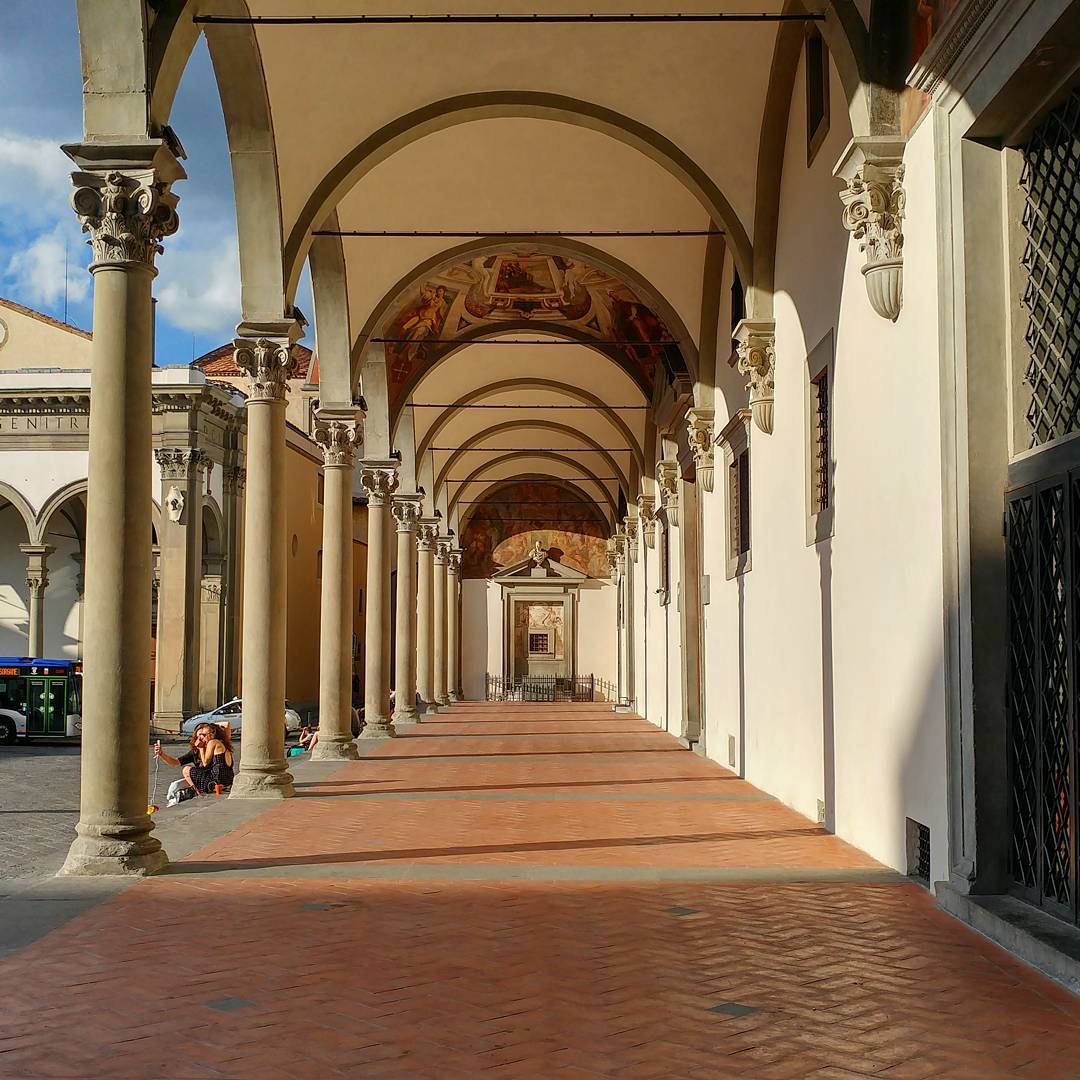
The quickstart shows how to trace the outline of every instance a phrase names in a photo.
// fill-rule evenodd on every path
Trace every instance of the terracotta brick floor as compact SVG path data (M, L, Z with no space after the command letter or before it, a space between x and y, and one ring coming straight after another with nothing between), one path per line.
M597 1077L1079 1077L1080 1009L1074 997L938 911L924 890L891 877L873 861L641 721L590 707L462 706L377 749L371 756L305 781L301 798L278 804L158 877L132 887L0 963L0 1077L442 1077L483 1075Z

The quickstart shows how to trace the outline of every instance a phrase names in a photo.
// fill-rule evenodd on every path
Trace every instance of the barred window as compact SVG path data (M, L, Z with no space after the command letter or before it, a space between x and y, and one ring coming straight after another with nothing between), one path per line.
M548 654L551 652L550 645L550 636L546 633L537 633L529 632L529 654Z
M1025 414L1031 431L1031 446L1037 446L1080 429L1080 86L1041 122L1024 149L1020 183L1025 197L1021 221L1027 239L1022 261L1028 277L1022 300L1028 315L1025 340L1031 354L1025 378L1032 394Z
M830 482L830 441L829 370L826 366L810 382L811 431L810 460L811 476L811 513L819 514L828 509L831 503Z
M745 291L739 273L735 269L731 289L731 332L733 339L738 325L745 317Z

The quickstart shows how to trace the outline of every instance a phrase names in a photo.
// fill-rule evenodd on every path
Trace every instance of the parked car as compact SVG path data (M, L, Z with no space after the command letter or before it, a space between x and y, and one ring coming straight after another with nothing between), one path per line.
M242 728L242 699L235 698L213 710L192 716L181 724L181 734L190 735L200 723L229 723L233 735L240 735ZM302 726L300 714L286 701L284 725L286 735L299 731Z

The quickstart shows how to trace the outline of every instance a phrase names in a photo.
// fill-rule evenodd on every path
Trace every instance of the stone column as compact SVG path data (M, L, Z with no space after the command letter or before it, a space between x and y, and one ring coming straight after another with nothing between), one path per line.
M425 713L437 711L434 692L434 550L438 532L438 520L434 518L422 518L417 524L417 633L416 656L416 683Z
M460 611L460 576L462 549L452 547L447 554L447 693L450 703L461 701Z
M168 864L147 812L151 614L152 313L151 288L160 241L179 226L170 185L185 174L160 140L127 148L124 169L100 168L102 147L90 145L65 148L70 157L89 171L74 173L73 207L91 241L94 297L86 543L87 574L80 812L75 838L60 874L74 875L145 875Z
M351 720L351 675L352 661L353 545L352 488L354 449L362 434L355 414L348 416L320 412L314 436L322 448L324 457L324 478L320 649L319 736L311 758L321 760L351 760L359 757L353 738Z
M388 555L389 501L398 484L398 461L389 459L362 461L360 481L368 495L368 537L366 638L365 661L365 726L361 736L368 738L392 737L394 733L389 714L390 605L389 600L390 561Z
M448 671L447 654L447 637L448 621L447 586L448 582L447 563L452 544L448 538L440 538L437 542L434 560L434 606L433 690L435 703L439 706L448 706L450 702L447 684Z
M163 447L153 451L161 474L160 581L158 595L156 698L154 718L155 731L179 732L182 721L200 710L199 690L202 554L203 451L188 447Z
M241 579L240 571L242 550L243 493L246 477L245 469L238 465L230 465L223 468L222 486L225 557L223 604L222 682L222 699L228 700L238 695L240 687Z
M221 572L223 559L207 560L206 571L201 578L201 626L200 633L201 647L199 685L199 704L202 711L213 709L221 703L221 660L223 640L223 615L226 597L226 589Z
M395 700L394 725L417 723L419 718L416 708L415 650L417 618L416 591L416 553L415 532L421 509L421 496L417 494L393 496L392 512L397 526L397 551Z
M45 544L20 544L20 550L27 558L26 582L29 596L28 655L33 658L43 657L44 653L44 594L48 584L47 559L56 550L53 546Z
M292 321L254 327L241 326L235 345L237 366L248 375L247 428L247 490L245 523L242 664L243 731L240 765L232 790L232 798L282 798L294 796L293 779L286 766L284 748L287 576L287 543L285 473L285 420L287 381L296 366L291 347L301 328Z

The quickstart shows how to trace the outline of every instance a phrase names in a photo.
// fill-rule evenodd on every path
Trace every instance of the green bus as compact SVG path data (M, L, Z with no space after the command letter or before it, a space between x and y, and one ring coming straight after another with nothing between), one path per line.
M75 738L81 735L81 699L82 661L42 658L0 656L0 744L12 744L19 738Z

